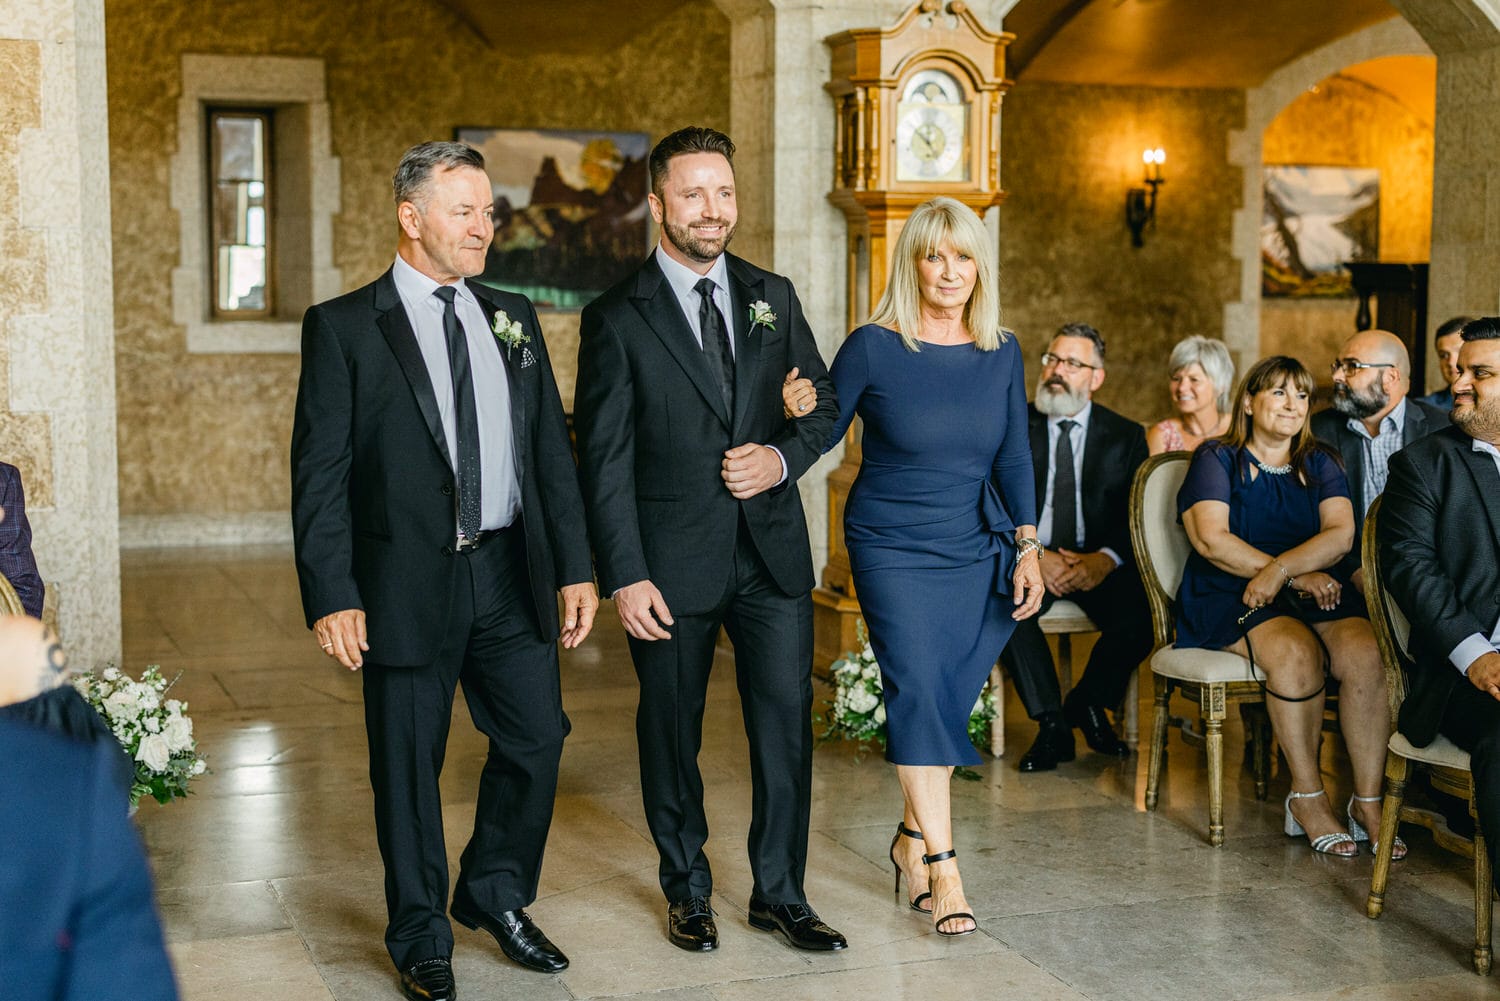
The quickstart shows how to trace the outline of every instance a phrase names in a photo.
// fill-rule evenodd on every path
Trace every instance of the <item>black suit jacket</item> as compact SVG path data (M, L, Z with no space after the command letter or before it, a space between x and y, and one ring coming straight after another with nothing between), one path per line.
M452 553L456 532L454 477L432 383L390 270L370 285L308 309L303 322L302 365L291 448L293 519L299 580L308 624L339 609L365 609L372 663L400 666L426 664L434 658L444 635L452 588L462 558ZM512 349L499 345L508 378L528 567L543 640L558 633L556 591L561 585L592 580L581 498L559 396L536 314L527 298L469 283L490 322L498 309L521 322L530 343Z
M1410 673L1410 691L1400 713L1400 729L1415 745L1424 746L1434 738L1454 684L1468 684L1447 658L1456 645L1475 632L1489 638L1500 613L1500 472L1489 455L1472 451L1470 437L1451 425L1404 448L1393 457L1376 530L1384 585L1412 625L1411 650L1415 662Z
M1092 552L1108 546L1123 560L1122 569L1133 568L1135 561L1129 526L1129 503L1135 472L1148 456L1145 434L1140 425L1094 402L1092 406L1085 442L1080 485L1085 532L1080 551ZM1032 405L1029 409L1030 444L1035 472L1036 508L1040 519L1052 457L1048 442L1047 417Z
M583 310L575 406L582 482L601 589L608 596L623 586L649 579L657 586L674 615L704 613L722 599L741 518L778 588L790 596L810 591L814 580L805 519L796 481L818 458L838 412L832 385L790 280L727 256L735 353L735 412L731 414L677 299L653 255L634 273ZM730 494L720 478L724 451L749 442L779 448L787 467L787 482L740 503ZM818 395L814 412L792 422L783 417L781 385L793 366L814 383ZM750 324L750 303L764 300L775 315L774 326Z
M13 764L0 773L0 850L5 860L0 869L0 978L5 998L83 1001L127 997L149 1001L174 1001L178 996L153 899L151 878L139 836L126 814L127 800L116 775L120 750L115 742L82 743L15 721L0 719L0 759Z
M1348 427L1349 417L1330 407L1314 415L1311 420L1312 431L1317 438L1336 450L1342 459L1358 524L1362 522L1365 514L1363 495L1365 477L1363 439ZM1449 413L1408 395L1403 431L1403 448L1432 432L1449 425ZM1358 565L1358 545L1347 559L1353 567Z

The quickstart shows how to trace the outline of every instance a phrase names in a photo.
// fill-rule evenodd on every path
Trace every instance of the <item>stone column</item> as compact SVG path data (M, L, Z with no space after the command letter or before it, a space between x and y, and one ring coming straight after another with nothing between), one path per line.
M88 668L121 657L112 272L103 0L0 0L0 185L0 363L6 378L0 393L0 458L18 465L24 475L38 565L59 610L59 626L74 663Z

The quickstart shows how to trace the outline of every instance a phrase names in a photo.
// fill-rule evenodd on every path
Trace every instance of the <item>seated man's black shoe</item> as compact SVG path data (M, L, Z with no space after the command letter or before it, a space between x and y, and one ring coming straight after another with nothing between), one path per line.
M568 967L570 961L542 932L522 908L493 914L485 913L456 895L450 912L455 920L471 929L481 928L493 935L506 956L520 965L539 972L550 973L560 972Z
M1085 704L1081 702L1064 703L1064 716L1069 725L1080 730L1088 746L1097 753L1119 757L1129 757L1129 748L1116 734L1104 709L1098 706Z
M1059 763L1073 761L1076 757L1074 740L1071 728L1064 723L1059 714L1050 713L1039 720L1039 733L1030 748L1021 758L1018 765L1019 771L1025 773L1054 770Z
M455 1001L457 994L450 960L445 957L435 957L419 961L400 971L400 976L403 995L412 1001Z
M718 937L713 912L707 896L694 896L669 904L668 912L668 934L671 943L686 951L703 952L712 951L718 947Z
M810 907L801 903L769 905L752 895L749 907L748 919L751 926L764 931L778 931L796 948L817 951L840 951L848 946L845 937L822 921Z

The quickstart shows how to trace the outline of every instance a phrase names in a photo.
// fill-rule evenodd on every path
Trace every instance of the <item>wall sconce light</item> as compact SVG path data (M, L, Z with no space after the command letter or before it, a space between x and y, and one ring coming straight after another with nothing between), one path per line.
M1147 187L1132 187L1127 190L1126 207L1126 222L1132 238L1132 245L1137 248L1144 246L1143 232L1148 225L1154 225L1154 220L1158 187L1165 183L1160 169L1165 159L1164 150L1160 148L1143 150L1144 176L1143 182Z

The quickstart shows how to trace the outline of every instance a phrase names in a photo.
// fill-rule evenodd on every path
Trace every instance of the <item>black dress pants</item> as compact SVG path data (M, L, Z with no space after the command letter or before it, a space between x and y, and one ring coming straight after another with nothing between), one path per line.
M1138 572L1132 565L1113 570L1094 590L1073 592L1065 598L1078 604L1101 629L1086 668L1068 699L1113 710L1123 701L1131 675L1152 650L1153 638L1149 607ZM1000 658L1030 718L1036 720L1046 713L1062 711L1060 687L1053 659L1038 619L1059 599L1048 593L1038 614L1019 623Z
M1475 806L1479 825L1484 834L1493 873L1500 872L1496 867L1497 849L1500 845L1500 701L1474 687L1466 678L1459 678L1452 689L1440 725L1440 731L1471 756L1471 768L1475 790Z
M747 846L757 895L770 904L805 903L803 888L807 850L813 740L811 729L812 606L809 592L790 597L778 588L755 549L742 520L729 579L719 603L703 615L674 614L670 640L629 640L640 688L637 730L645 815L660 856L659 882L669 903L712 893L713 881L704 847L708 837L703 780L697 760L702 741L706 692L721 626L727 631L735 652L736 677L749 747L753 811Z
M460 562L443 645L434 662L416 667L391 667L368 662L363 671L366 719L378 841L384 865L388 918L386 945L398 969L427 958L451 956L454 939L447 915L448 873L439 788L456 686L460 684L474 725L490 742L480 780L473 833L462 855L455 891L490 913L521 908L534 900L553 809L562 744L570 726L562 710L556 642L541 639L527 572L524 537L519 522L475 550L452 557Z

